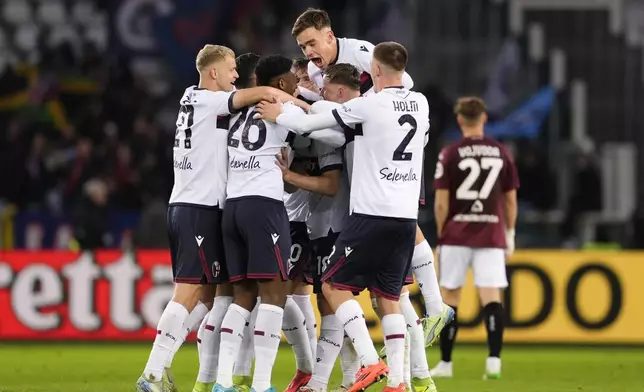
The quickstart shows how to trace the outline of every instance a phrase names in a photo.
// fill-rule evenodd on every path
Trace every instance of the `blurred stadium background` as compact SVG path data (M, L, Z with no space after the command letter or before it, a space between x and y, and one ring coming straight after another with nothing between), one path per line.
M0 341L66 340L151 341L158 316L172 294L164 210L172 185L172 144L178 99L186 86L195 83L194 54L206 43L225 44L241 52L300 54L290 32L295 17L309 5L329 10L336 36L399 41L410 49L410 74L430 102L432 130L424 169L431 175L440 147L458 136L451 104L461 95L480 95L488 101L491 120L487 132L508 144L515 154L521 180L517 251L508 268L511 284L505 296L508 319L507 341L522 343L567 344L547 352L529 348L509 349L506 369L524 369L492 389L476 383L485 353L473 347L461 353L475 371L466 384L448 383L445 390L600 391L644 390L644 352L623 347L644 345L644 287L644 189L644 117L644 0L176 0L0 0L0 315ZM58 366L39 366L37 357L50 346L26 345L0 348L0 374L24 361L31 371L0 379L0 390L122 390L135 380L139 368L118 369L126 383L114 389L87 384L97 374L89 368L67 385L59 367L75 368L87 354L80 347L54 346L67 359ZM458 316L466 324L459 334L459 341L485 342L474 290L467 292ZM103 377L122 360L133 366L143 365L147 345L133 354L129 346L103 356L110 359L98 373ZM555 374L562 366L577 370L559 385L543 386L533 380L548 376L548 365ZM431 197L419 221L431 245L436 242ZM618 368L606 372L606 351L572 349L569 344L621 347L609 352ZM184 372L192 376L196 368L192 357Z

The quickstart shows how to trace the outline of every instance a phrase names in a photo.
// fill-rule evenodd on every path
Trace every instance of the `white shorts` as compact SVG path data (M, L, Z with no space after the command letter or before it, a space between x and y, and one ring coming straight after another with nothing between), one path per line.
M443 245L439 249L438 257L439 263L439 282L440 286L449 289L457 289L464 285L468 268L472 266L474 277L474 283L476 287L489 287L506 288L508 284L506 273L505 250L498 248L474 248L461 246Z

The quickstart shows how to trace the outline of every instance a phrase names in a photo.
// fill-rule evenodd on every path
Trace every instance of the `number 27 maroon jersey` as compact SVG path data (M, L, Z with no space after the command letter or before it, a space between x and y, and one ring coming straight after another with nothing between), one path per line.
M488 136L480 138L464 138L444 148L440 153L435 175L434 188L449 191L449 212L439 241L439 245L450 245L480 248L505 248L505 224L503 216L504 194L520 187L516 166L510 153L504 145Z

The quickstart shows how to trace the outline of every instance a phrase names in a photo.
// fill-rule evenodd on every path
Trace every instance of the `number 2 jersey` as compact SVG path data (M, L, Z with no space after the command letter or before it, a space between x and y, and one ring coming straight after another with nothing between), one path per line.
M180 109L176 124L176 131L173 150L174 166L174 184L170 198L169 204L190 204L202 206L218 206L222 209L226 198L226 189L228 158L228 153L226 147L226 140L228 133L228 122L224 120L233 112L232 101L235 92L213 91L192 86L186 89L180 101Z
M488 136L480 138L464 138L444 148L439 155L435 173L434 188L449 190L449 212L439 241L440 245L450 245L487 248L505 248L505 226L503 218L504 194L519 187L517 170L511 155L504 145Z
M338 124L353 131L355 137L353 167L351 172L350 213L417 220L418 210L418 196L420 191L425 137L429 130L429 107L425 96L399 86L386 88L375 94L350 100L332 112Z
M228 135L228 170L227 199L232 199L251 196L258 196L283 201L284 191L284 185L280 168L276 164L276 155L280 154L282 147L286 147L295 134L284 127L276 124L253 118L257 114L253 106L244 109L231 125ZM287 105L292 110L302 110L293 105Z

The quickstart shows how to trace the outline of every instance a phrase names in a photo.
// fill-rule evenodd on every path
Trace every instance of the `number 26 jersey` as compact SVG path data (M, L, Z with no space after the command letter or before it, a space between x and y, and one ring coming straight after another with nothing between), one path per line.
M295 137L295 133L280 125L253 118L257 113L253 106L244 109L231 125L228 135L228 169L227 200L253 196L267 197L282 202L284 193L284 186L281 169L276 165L276 155L280 154L281 148L288 146L290 141ZM292 109L302 111L298 107L286 104Z

